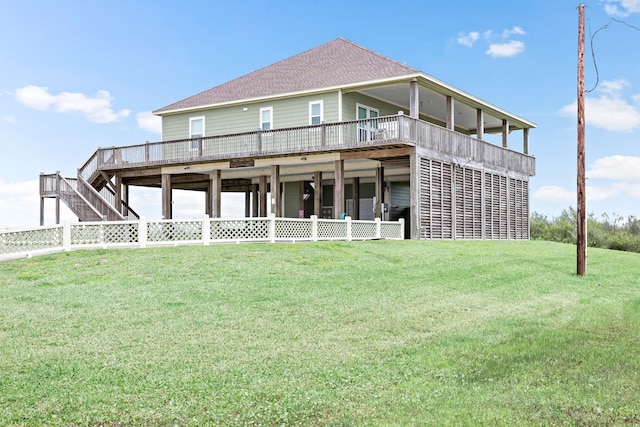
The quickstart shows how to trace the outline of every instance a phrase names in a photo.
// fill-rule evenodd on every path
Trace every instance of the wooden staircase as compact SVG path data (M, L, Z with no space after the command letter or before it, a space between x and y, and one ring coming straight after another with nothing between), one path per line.
M96 221L138 220L139 216L122 201L122 211L115 208L115 193L107 186L102 184L100 192L95 188L87 183L81 176L77 178L65 178L58 171L54 174L40 174L40 198L58 198L65 203L74 214L83 222ZM120 212L128 212L127 218Z

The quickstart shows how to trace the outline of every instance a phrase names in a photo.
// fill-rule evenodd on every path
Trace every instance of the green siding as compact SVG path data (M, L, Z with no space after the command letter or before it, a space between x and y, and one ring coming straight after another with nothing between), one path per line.
M163 131L162 140L169 140L189 138L189 117L205 116L205 136L221 135L257 131L260 126L260 120L259 113L261 108L268 107L273 107L273 129L304 126L309 125L309 102L323 100L323 118L325 122L338 122L338 92L327 93L276 100L257 102L193 112L174 114L163 116Z
M359 93L350 93L343 96L343 121L351 121L357 119L357 104L360 104L379 110L380 116L396 115L399 111L403 111L406 115L409 112L402 108Z

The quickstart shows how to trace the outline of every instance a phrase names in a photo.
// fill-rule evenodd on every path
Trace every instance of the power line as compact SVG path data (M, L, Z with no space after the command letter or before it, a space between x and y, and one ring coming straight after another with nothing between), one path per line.
M626 26L632 29L640 32L640 28L621 20L614 18L610 18L609 22L599 28L591 35L590 39L590 43L591 53L596 74L596 82L592 88L584 92L589 93L595 90L599 83L599 71L595 51L594 44L594 40L597 34L602 30L608 29L612 22L618 23Z

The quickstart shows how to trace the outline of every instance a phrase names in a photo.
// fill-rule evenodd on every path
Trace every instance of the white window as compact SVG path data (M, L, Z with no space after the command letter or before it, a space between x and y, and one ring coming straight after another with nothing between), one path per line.
M259 126L261 130L269 130L273 129L273 107L265 107L260 109L260 126Z
M358 125L358 141L369 141L375 139L375 133L378 127L379 110L363 105L357 103L357 119L359 120Z
M189 138L191 138L190 147L191 150L198 150L200 142L197 138L201 138L205 136L204 134L205 118L204 116L199 116L197 117L191 117L189 120Z
M323 113L323 101L321 100L319 101L313 101L309 102L309 125L318 125L324 122Z

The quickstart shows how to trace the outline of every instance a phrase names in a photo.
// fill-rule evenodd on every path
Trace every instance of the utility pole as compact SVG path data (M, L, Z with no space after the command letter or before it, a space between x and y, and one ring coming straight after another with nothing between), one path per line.
M584 75L584 43L585 39L584 26L584 3L578 6L579 14L578 51L578 74L577 123L577 276L586 276L586 258L587 238L586 215L586 196L585 173L585 98Z

